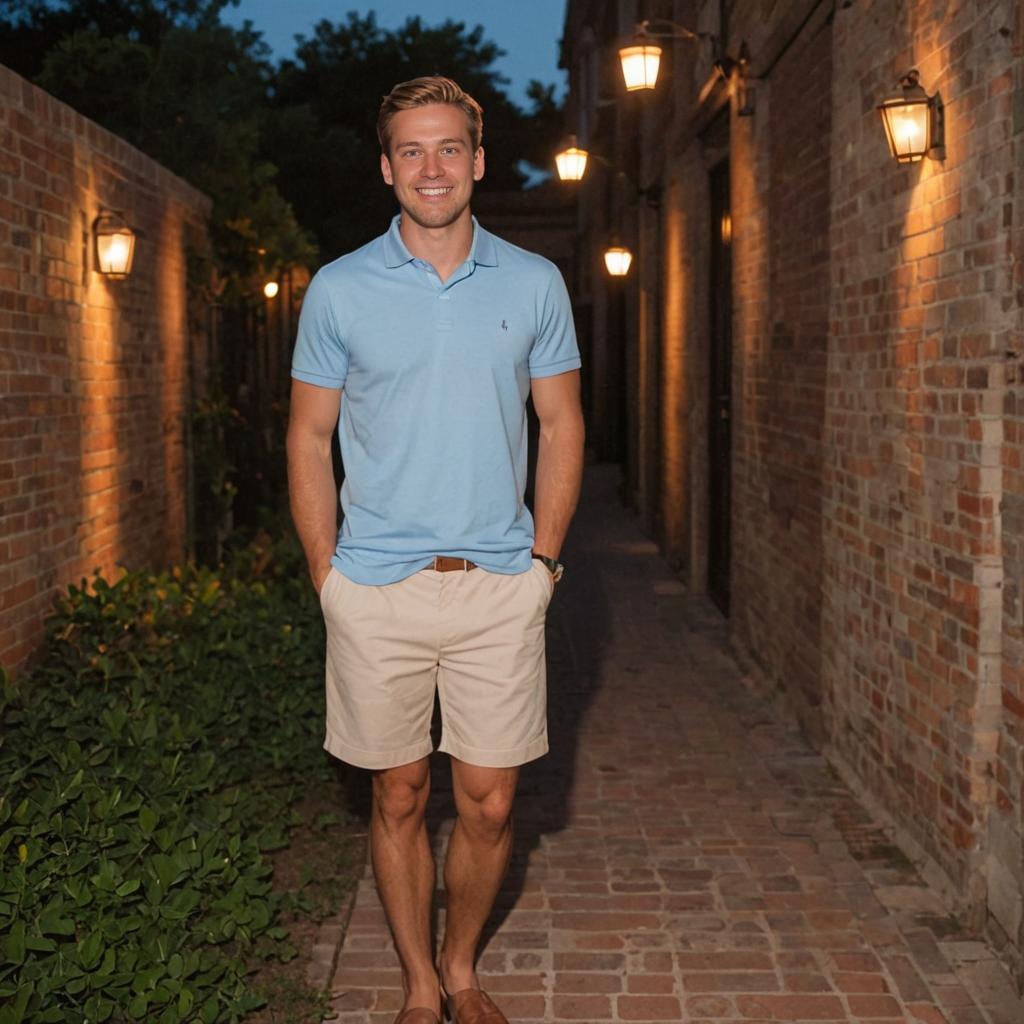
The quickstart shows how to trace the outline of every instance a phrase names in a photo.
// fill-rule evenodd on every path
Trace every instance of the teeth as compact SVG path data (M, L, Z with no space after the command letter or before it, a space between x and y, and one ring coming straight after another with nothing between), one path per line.
M418 190L424 195L429 196L436 196L443 195L450 191L450 187L445 187L443 188L422 188Z

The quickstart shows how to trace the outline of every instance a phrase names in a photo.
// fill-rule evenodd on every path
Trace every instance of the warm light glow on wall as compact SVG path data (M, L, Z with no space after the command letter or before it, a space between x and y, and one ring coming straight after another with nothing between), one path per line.
M616 277L621 277L627 275L633 259L630 249L620 246L612 246L605 251L604 258L607 270L610 275Z
M730 213L726 212L722 215L720 227L721 237L723 244L727 245L731 244L732 238L732 222Z
M627 91L635 91L655 88L660 66L662 48L656 44L641 40L636 40L630 45L618 50Z

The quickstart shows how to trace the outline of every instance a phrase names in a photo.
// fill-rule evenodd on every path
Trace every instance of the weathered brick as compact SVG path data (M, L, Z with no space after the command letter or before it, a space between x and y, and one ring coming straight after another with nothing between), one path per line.
M848 1021L847 1011L837 996L819 995L738 995L735 1001L741 1015L748 1018L752 1017L776 1021Z
M607 996L593 996L579 995L569 996L555 995L552 1000L554 1011L558 1019L567 1020L602 1020L613 1019L613 1008L611 998ZM510 1009L503 1000L502 1008L508 1015Z
M616 999L617 1013L620 1019L626 1021L679 1021L681 1017L680 1001L676 998L664 996L622 995Z
M0 489L0 545L11 559L31 552L33 564L20 567L30 580L0 584L0 608L17 607L31 628L0 646L0 662L11 671L20 668L42 639L42 626L56 592L84 572L97 568L113 578L119 566L162 565L185 558L185 427L187 330L185 264L181 241L185 228L198 239L204 232L210 201L175 176L5 68L0 68L0 106L7 114L3 165L16 205L0 197L0 239L10 240L10 259L0 255L0 307L19 311L1 324L4 351L18 356L3 363L4 429L0 430L0 486L10 479L32 503L27 520ZM129 280L110 285L91 272L83 285L82 248L67 241L79 228L79 210L89 223L101 206L122 208L148 239ZM201 359L204 340L196 334L190 344Z

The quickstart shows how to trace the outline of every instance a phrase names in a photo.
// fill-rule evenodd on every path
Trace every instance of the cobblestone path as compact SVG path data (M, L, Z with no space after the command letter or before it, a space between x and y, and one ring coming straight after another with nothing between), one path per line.
M564 559L569 567L549 614L551 754L524 770L517 809L516 853L479 962L482 981L514 1024L581 1021L773 1022L835 1021L883 1024L1024 1024L1024 1006L988 945L957 927L880 827L795 731L748 690L726 644L724 622L711 605L685 591L615 497L614 470L590 469L585 497ZM340 922L325 928L319 981L330 983L337 1024L391 1024L401 1003L400 974L370 873L366 872L344 933ZM430 815L436 849L441 852L453 820L450 786L439 758Z

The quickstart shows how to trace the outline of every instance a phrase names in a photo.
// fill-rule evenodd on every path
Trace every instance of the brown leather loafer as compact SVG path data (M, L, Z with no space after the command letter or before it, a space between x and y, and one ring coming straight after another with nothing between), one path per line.
M465 989L447 996L447 1008L452 1024L509 1024L507 1018L484 991L477 989Z
M441 1024L439 1019L432 1009L420 1007L410 1008L400 1013L393 1024Z

